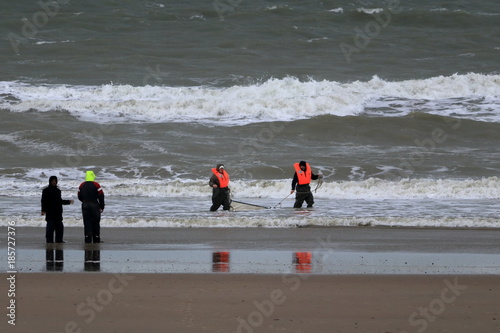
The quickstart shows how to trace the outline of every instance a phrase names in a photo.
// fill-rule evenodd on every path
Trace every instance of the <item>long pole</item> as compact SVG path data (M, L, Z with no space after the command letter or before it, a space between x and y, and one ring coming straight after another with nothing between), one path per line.
M289 194L282 200L276 205L272 208L275 208L281 205L282 202L289 197L292 193Z

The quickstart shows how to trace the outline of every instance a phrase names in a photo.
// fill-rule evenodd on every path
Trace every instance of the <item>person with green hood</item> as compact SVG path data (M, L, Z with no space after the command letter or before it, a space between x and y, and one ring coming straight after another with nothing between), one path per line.
M86 171L86 181L80 184L78 191L78 198L82 203L82 212L84 227L85 243L100 243L100 218L105 206L104 195L103 189L99 183L95 182L96 177L93 171Z

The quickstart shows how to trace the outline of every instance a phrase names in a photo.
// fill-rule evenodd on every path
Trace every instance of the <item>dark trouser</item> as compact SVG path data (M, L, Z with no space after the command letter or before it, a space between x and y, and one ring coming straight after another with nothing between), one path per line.
M210 211L216 211L221 205L223 206L223 210L229 210L230 208L229 189L227 188L215 188L213 189L212 202L212 206L210 207Z
M296 188L296 199L294 204L294 208L301 208L303 204L304 201L306 201L308 209L312 207L314 203L314 198L309 185L298 185Z
M96 202L82 202L82 213L84 225L85 243L100 243L100 222L101 214L99 204Z
M49 243L53 243L54 241L54 232L55 234L55 241L59 243L63 242L64 226L61 218L59 218L47 217L46 222L47 222L46 227L46 242Z

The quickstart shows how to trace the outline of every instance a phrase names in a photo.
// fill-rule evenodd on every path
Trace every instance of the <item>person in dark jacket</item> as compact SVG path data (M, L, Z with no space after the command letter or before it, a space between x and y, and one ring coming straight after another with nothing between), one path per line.
M212 175L209 181L209 186L213 188L212 201L212 206L210 207L210 211L215 211L222 205L224 210L230 210L230 190L228 186L229 184L229 176L225 169L223 164L219 164L214 168L212 170Z
M61 190L57 187L58 181L57 176L51 176L49 179L49 186L43 189L41 201L41 215L45 217L46 223L46 243L54 243L54 232L55 234L55 243L63 243L64 226L63 223L63 205L73 204L74 200L63 200L61 197Z
M96 177L93 171L86 171L86 181L80 184L78 191L78 198L82 203L82 213L84 225L84 229L85 243L100 243L100 224L101 214L105 208L104 193L100 184L94 181Z
M301 208L305 200L308 208L312 208L314 203L314 198L310 186L310 181L319 179L324 176L321 174L313 174L310 165L305 161L301 161L294 164L295 173L292 182L292 187L291 194L296 191L296 199L294 204L294 208Z

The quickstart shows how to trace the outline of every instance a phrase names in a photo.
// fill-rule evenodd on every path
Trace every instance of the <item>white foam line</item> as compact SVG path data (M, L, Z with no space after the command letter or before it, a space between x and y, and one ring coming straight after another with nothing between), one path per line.
M171 87L116 85L90 86L69 86L53 85L35 86L14 82L0 82L0 95L15 97L0 99L0 107L15 112L65 110L85 121L100 123L149 122L197 122L229 125L271 121L290 121L322 115L351 116L360 114L373 103L375 107L380 99L390 98L396 101L401 100L400 117L412 112L412 107L404 107L404 100L447 100L455 98L485 98L491 100L490 105L500 105L500 75L470 74L462 75L442 76L419 80L409 80L396 82L386 81L375 76L370 81L345 83L330 81L310 81L302 82L296 78L271 79L263 83L223 88L205 87ZM484 107L491 114L485 121L500 121L500 114L484 104ZM462 116L473 119L478 112L465 112Z

